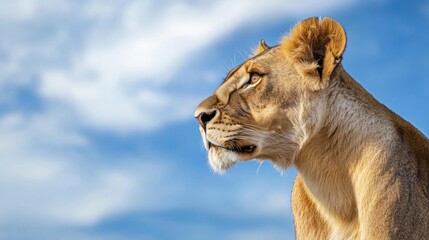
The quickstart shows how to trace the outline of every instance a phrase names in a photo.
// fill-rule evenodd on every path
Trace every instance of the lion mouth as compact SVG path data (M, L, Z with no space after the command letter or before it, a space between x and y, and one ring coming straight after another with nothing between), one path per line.
M209 142L209 148L212 147L217 147L222 148L229 151L241 154L249 154L254 152L256 148L256 146L254 145L234 146L230 146L230 147L225 146L217 145L211 142Z

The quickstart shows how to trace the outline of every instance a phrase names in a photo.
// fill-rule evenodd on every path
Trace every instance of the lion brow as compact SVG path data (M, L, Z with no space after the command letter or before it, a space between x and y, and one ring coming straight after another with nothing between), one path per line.
M244 64L240 64L242 65L237 66L230 70L225 78L224 77L223 83L225 83L234 73L238 71L238 69Z
M224 77L223 83L225 83L239 68L244 64L250 60L254 59L265 54L270 51L270 50L275 48L279 46L280 45L276 45L271 47L267 50L266 50L259 54L251 57L248 59L243 63L237 66L230 70L225 78Z

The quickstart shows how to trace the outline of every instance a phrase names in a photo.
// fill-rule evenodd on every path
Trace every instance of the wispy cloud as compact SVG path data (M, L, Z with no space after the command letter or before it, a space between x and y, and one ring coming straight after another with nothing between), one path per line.
M118 212L149 207L154 208L154 202L160 202L162 195L151 196L152 192L156 190L150 183L159 181L166 175L167 167L163 167L161 163L141 162L130 159L119 165L100 162L95 158L89 160L87 155L77 153L80 151L85 152L89 146L85 138L74 133L69 133L54 119L44 116L26 118L18 114L10 114L0 119L0 184L2 191L2 197L0 201L0 224L12 221L32 221L39 220L48 222L52 224L61 224L85 226L95 224L104 218Z
M312 1L303 3L299 2L270 1L266 2L252 1L244 3L236 0L232 1L202 2L168 1L161 7L150 1L132 1L122 5L97 1L74 3L54 3L47 1L27 5L20 1L9 1L8 5L2 13L3 18L7 18L20 33L34 24L47 32L35 37L41 40L21 42L19 46L13 45L13 36L3 49L8 54L10 59L3 69L5 74L14 79L11 85L21 81L37 79L38 94L44 101L70 109L72 114L79 114L76 123L94 128L112 131L127 131L151 129L190 116L195 105L200 97L183 97L184 94L190 95L195 93L180 93L173 91L166 91L166 85L175 78L178 69L188 63L188 59L199 50L210 45L239 27L285 17L292 17L305 13L320 12L349 4L343 1L331 0L326 2ZM30 67L28 75L19 77L22 67ZM44 64L34 63L39 56ZM11 17L9 12L18 12L17 16ZM53 22L56 18L64 21ZM71 43L72 39L78 43Z

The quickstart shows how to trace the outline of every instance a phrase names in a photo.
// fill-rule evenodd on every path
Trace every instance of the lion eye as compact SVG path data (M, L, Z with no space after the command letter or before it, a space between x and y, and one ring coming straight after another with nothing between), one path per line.
M246 87L252 84L256 83L261 79L261 75L257 73L253 72L251 72L250 75L249 80L242 86L245 87Z

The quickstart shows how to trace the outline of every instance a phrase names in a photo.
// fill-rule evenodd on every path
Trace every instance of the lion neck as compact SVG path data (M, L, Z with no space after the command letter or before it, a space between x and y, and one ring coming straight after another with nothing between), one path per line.
M306 123L308 136L302 144L300 150L295 159L294 163L300 174L310 195L314 198L319 210L331 220L345 224L354 224L357 220L357 202L354 190L353 168L362 156L369 142L374 142L374 136L379 135L366 127L369 122L380 123L380 118L373 109L380 108L378 102L347 74L343 68L339 66L328 87L321 92L317 99L318 104L312 105L320 110L310 108L307 112L318 114L320 117L313 117L313 124Z

